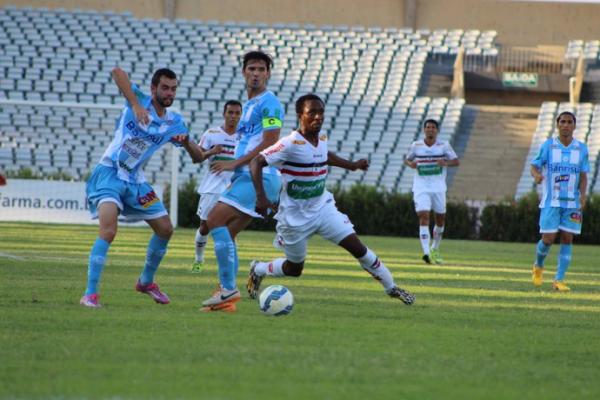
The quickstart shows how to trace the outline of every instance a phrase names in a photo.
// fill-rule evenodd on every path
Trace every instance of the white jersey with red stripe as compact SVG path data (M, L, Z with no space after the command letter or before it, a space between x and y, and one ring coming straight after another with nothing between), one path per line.
M445 193L447 189L446 181L447 167L438 166L437 161L442 160L452 160L457 158L456 154L449 143L437 140L433 145L429 146L425 143L424 138L412 143L409 152L406 157L408 160L415 161L417 164L413 182L413 193L417 194L425 192L432 193Z
M208 158L209 165L216 161L222 160L229 161L234 160L235 147L237 143L237 136L235 133L229 134L220 127L211 128L204 132L199 143L203 151L207 151L219 144L222 148L220 153L213 155ZM233 172L229 171L224 171L216 174L208 170L202 181L197 191L201 194L206 193L222 193L230 183Z
M328 168L327 162L328 158L327 138L326 134L320 134L318 145L314 147L302 134L293 130L289 135L282 138L275 144L261 152L268 164L278 169L281 173L282 187L278 212L274 218L289 226L299 226L304 225L314 219L325 204L333 201L333 195L326 190L326 179Z

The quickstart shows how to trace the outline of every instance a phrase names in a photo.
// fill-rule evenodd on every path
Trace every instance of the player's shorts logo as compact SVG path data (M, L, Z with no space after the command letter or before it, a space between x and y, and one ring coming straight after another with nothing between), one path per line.
M151 206L153 204L159 201L158 197L154 191L150 191L150 192L143 196L138 197L138 202L143 208L147 208Z
M574 212L570 214L569 218L571 222L578 223L580 224L582 219L581 213L579 212Z

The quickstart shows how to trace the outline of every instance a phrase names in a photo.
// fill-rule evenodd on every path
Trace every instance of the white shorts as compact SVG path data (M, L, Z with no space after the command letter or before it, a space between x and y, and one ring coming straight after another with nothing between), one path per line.
M347 216L339 211L333 200L326 203L317 216L310 222L301 226L291 226L280 223L277 224L277 233L274 243L275 247L283 249L287 259L292 262L299 263L305 260L307 249L307 243L311 236L316 233L333 243L338 244L345 238L355 232L353 225Z
M206 221L210 212L218 202L221 194L215 193L202 193L198 205L197 214L201 220Z
M436 214L446 214L446 192L421 192L423 193L414 194L413 199L415 204L415 208L416 212L429 211L433 210Z

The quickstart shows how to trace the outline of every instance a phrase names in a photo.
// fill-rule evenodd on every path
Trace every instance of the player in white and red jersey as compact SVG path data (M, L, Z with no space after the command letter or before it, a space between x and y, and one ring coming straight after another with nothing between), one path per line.
M443 261L440 255L439 248L444 230L446 209L446 173L447 167L459 166L459 159L449 143L437 139L439 128L438 121L429 118L423 125L425 138L413 142L404 162L407 166L416 170L413 182L413 197L420 226L420 239L423 252L423 260L429 265L431 261L442 265ZM430 219L430 213L433 209L435 217L435 226L433 230L433 242L430 250L430 233L429 229Z
M207 159L210 165L217 161L229 161L234 160L235 147L237 143L237 136L236 132L238 123L241 117L242 109L241 103L236 100L228 100L224 106L223 113L224 121L222 126L210 128L203 133L198 145L188 141L184 146L192 158L194 163L199 163ZM192 272L200 272L204 259L204 252L206 245L209 231L207 223L208 215L217 203L220 196L230 183L233 172L229 171L216 172L208 170L197 190L200 195L197 213L200 219L200 224L195 236L195 260L192 266Z
M252 261L247 286L250 298L256 298L261 283L265 276L301 276L306 255L308 239L315 233L330 241L341 246L355 257L363 268L382 284L387 294L409 305L414 302L414 296L396 285L390 272L374 253L363 244L356 234L348 217L337 209L333 196L325 187L328 166L335 166L351 170L368 170L368 161L364 159L352 162L336 155L327 149L327 135L321 132L325 109L323 101L315 94L308 94L299 98L296 103L296 111L299 121L299 128L264 150L251 161L250 169L257 196L256 203L256 212L266 217L268 208L273 207L266 196L262 181L262 171L265 166L277 167L281 173L282 185L278 210L275 216L277 222L277 242L285 253L285 258L278 258L270 262Z

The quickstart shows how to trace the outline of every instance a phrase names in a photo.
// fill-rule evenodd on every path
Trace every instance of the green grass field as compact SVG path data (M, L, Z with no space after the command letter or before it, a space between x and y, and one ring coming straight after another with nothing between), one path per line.
M255 302L243 298L235 314L198 312L200 302L210 295L216 283L216 266L210 241L206 269L200 274L190 274L189 267L193 251L193 230L178 229L156 278L173 302L164 307L133 290L144 256L150 229L122 228L110 251L101 286L102 310L87 309L77 305L85 286L88 251L96 235L96 227L0 223L0 398L23 398L300 399L600 399L600 272L597 268L600 252L597 246L575 246L572 266L567 278L574 291L563 295L549 290L558 248L554 246L547 262L546 282L540 291L529 283L534 245L444 240L442 244L445 266L426 266L420 260L418 239L366 237L362 238L388 264L399 284L418 296L412 308L384 295L380 286L344 251L318 238L311 241L305 273L300 279L266 279L263 284L281 283L291 289L296 299L293 314L280 318L262 316ZM272 233L245 232L238 240L241 260L238 284L244 285L250 259L278 256L271 245Z

